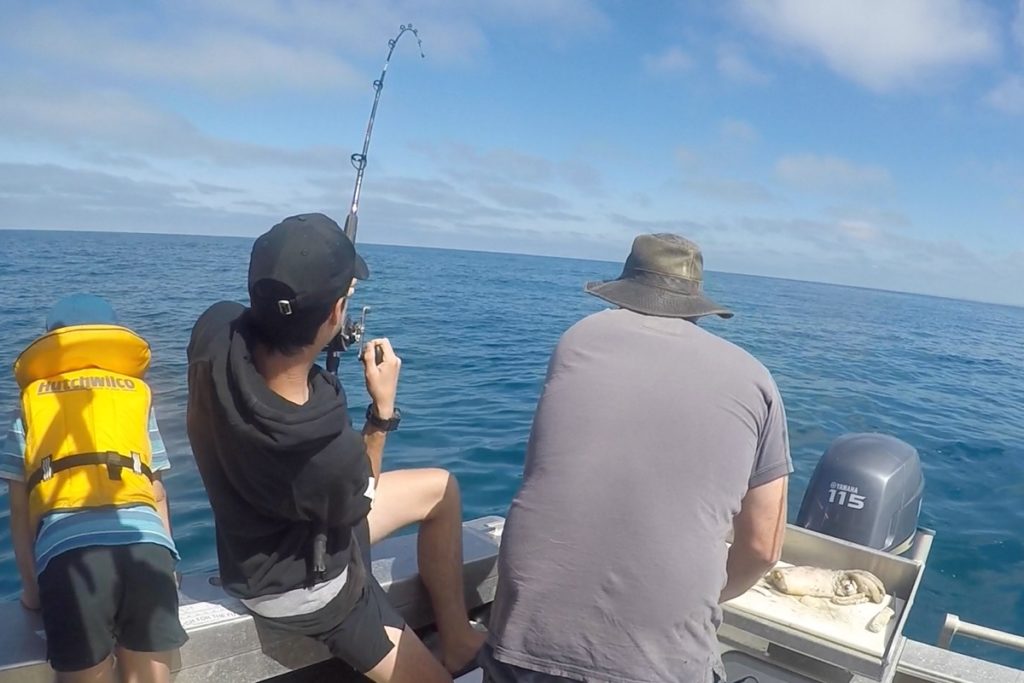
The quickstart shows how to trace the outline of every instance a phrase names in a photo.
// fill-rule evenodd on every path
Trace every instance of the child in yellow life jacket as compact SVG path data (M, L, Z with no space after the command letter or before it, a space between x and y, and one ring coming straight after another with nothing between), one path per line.
M160 478L170 465L152 410L152 393L143 378L151 360L148 343L130 330L117 324L116 314L104 299L80 293L59 301L47 316L46 333L31 343L16 360L13 370L21 392L21 407L0 450L0 479L8 480L12 537L23 588L22 602L27 609L41 609L49 659L60 681L113 680L114 652L123 675L139 680L169 681L171 653L188 639L178 620L178 599L174 571L178 556L171 536L165 491Z

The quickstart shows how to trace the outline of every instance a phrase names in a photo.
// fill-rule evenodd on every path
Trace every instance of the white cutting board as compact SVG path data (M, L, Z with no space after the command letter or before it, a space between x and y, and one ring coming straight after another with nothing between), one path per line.
M807 604L797 597L783 594L770 588L763 578L746 593L726 603L733 608L764 620L773 622L861 652L881 658L905 606L905 600L893 599L888 605L896 612L884 629L875 634L869 631L866 625L882 610L882 605L870 602L854 605L837 605L824 598L809 599ZM776 568L791 567L788 563L778 562Z

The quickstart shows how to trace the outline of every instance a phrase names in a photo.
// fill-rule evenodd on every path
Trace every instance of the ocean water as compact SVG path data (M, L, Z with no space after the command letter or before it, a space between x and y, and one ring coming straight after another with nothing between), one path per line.
M920 451L927 482L921 524L939 531L906 634L933 643L946 611L977 623L1024 634L1024 309L836 286L710 272L707 290L738 314L731 321L709 320L706 326L757 355L774 374L786 403L795 469L791 482L789 510L793 519L816 461L833 438L852 431L882 431L905 439ZM399 399L405 419L385 450L384 468L439 466L455 471L463 488L465 517L504 513L519 482L525 444L549 353L565 328L603 304L581 292L584 281L617 276L619 264L527 256L364 245L373 278L359 287L355 304L373 306L367 322L369 335L390 337L403 360ZM174 529L186 572L213 570L216 560L211 513L185 436L186 345L193 320L212 302L222 299L246 300L247 239L125 234L0 231L0 358L6 365L41 331L46 310L60 296L85 290L109 297L126 323L150 340L155 353L151 375L158 418L174 467L167 481ZM15 600L19 587L8 530L6 493L0 493L0 599ZM343 380L356 411L366 404L355 357L343 359ZM960 639L956 649L1024 668L1024 657ZM17 406L17 389L9 370L0 374L0 408L5 414Z

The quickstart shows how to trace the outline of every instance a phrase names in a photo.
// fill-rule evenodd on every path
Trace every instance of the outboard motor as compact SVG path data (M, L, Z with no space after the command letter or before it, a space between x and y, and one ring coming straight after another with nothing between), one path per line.
M803 499L796 522L799 526L879 550L897 553L903 553L914 540L922 501L924 481L919 455L914 447L892 436L872 433L842 435L831 444L816 466Z

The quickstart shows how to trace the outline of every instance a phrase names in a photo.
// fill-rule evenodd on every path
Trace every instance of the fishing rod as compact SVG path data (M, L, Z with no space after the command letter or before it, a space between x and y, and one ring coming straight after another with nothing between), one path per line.
M358 206L369 145L375 118L389 63L398 41L407 32L413 33L420 47L421 58L425 58L418 32L411 24L401 24L399 34L389 41L389 48L380 77L373 82L375 95L364 138L362 151L351 155L351 163L357 171L351 206L345 222L344 231L353 244L355 244L358 225ZM349 347L360 345L365 329L366 316L370 309L367 305L362 308L359 320L353 320L347 313L347 299L342 331L326 346L326 370L337 377L341 356ZM316 530L313 541L312 568L310 584L323 579L326 568L325 564L327 536L325 528L321 525ZM378 365L382 362L382 351L378 347L375 351L375 360Z
M364 173L367 162L367 155L375 118L389 63L396 46L403 35L409 31L415 36L419 46L421 58L425 58L417 29L411 24L401 24L399 33L388 42L389 48L380 77L373 82L375 95L364 137L362 151L351 155L351 162L356 171L356 178L349 212L345 221L344 231L354 245L358 228L358 208ZM359 345L365 331L366 316L371 308L363 306L359 320L352 320L346 312L342 330L329 344L326 350L327 356L326 369L336 375L339 367L341 354L351 347ZM377 349L376 362L381 363L380 350Z

